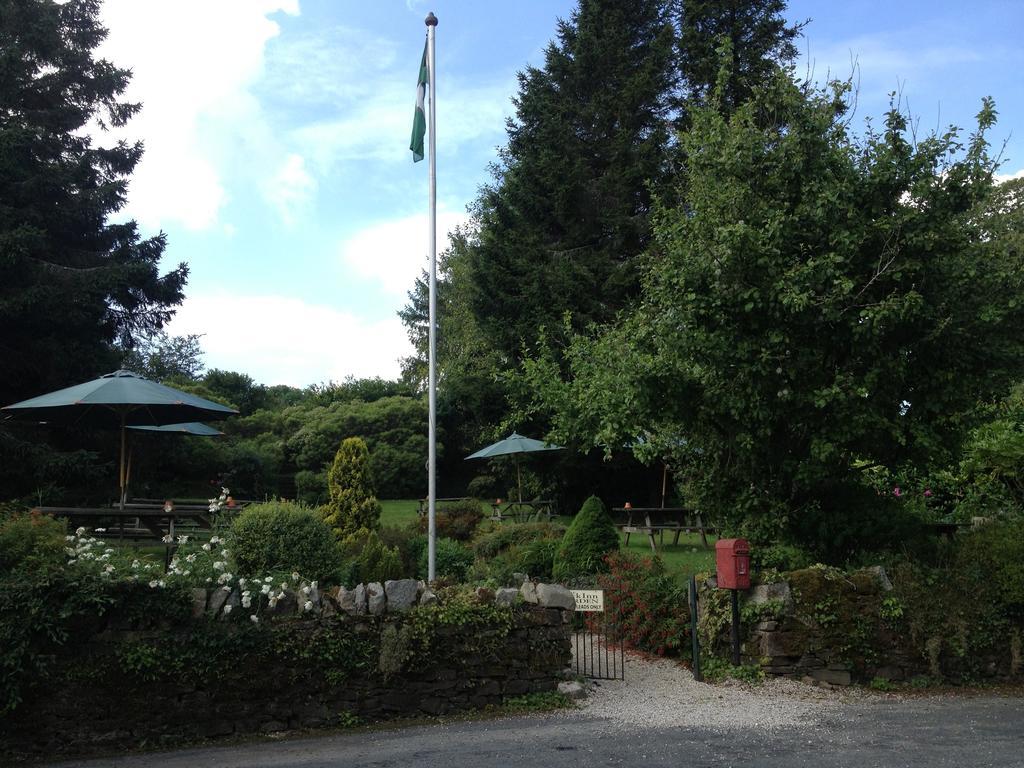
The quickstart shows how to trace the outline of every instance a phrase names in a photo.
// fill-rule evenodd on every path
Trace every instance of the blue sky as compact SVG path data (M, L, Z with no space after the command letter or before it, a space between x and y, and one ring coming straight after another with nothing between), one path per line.
M502 4L453 0L364 2L323 0L106 0L102 15L111 33L102 53L135 74L130 95L145 106L123 135L144 140L147 152L132 181L127 215L137 218L145 233L166 232L170 240L164 261L191 265L188 297L169 329L172 333L201 333L206 366L244 371L263 383L304 385L352 376L396 376L409 347L396 315L414 278L426 264L427 162L412 164L408 144L426 11L437 14L439 248L445 231L461 222L503 140L519 68L539 64L558 17L568 15L575 3L564 0L525 0ZM791 0L788 15L793 20L812 19L801 42L800 73L849 75L854 62L860 87L857 116L881 118L891 91L899 91L924 132L952 123L969 127L984 95L995 97L1001 120L992 138L999 144L1007 138L1005 174L1024 170L1024 51L1017 41L1024 24L1024 2L838 2Z

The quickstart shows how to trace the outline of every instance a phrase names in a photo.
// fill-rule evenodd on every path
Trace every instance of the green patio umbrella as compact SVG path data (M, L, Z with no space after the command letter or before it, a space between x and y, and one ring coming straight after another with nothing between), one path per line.
M129 430L142 432L209 437L224 436L223 432L200 422L189 422L185 423L169 424L160 426L154 425L136 425L128 426ZM126 489L130 484L131 480L132 462L134 451L134 446L129 444L125 482Z
M120 477L121 505L125 502L127 428L136 426L163 427L196 419L222 419L238 413L235 409L146 379L130 371L119 370L94 380L33 398L0 409L9 418L40 422L103 427L118 426L121 432Z
M522 502L522 494L520 468L517 454L557 450L562 450L562 446L555 445L538 440L522 436L514 432L508 437L481 449L466 457L466 460L490 458L506 455L515 455L515 461L519 501Z

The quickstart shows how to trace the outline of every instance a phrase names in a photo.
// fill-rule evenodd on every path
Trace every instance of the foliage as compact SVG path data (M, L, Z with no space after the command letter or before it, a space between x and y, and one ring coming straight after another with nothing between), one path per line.
M465 501L447 502L437 506L435 524L437 536L449 538L461 541L470 541L483 518L483 513L480 502L475 499L469 499ZM424 516L419 519L419 527L421 532L427 532L429 520Z
M22 570L26 571L50 569L64 560L66 524L49 516L36 513L21 513L0 522L0 575Z
M774 569L780 571L798 570L808 567L814 563L814 558L805 551L795 546L783 544L755 547L751 553L751 559L753 567L759 569Z
M727 679L731 679L750 684L757 684L764 681L765 674L763 668L758 665L747 665L735 666L725 660L712 655L702 657L701 668L704 677L707 682L720 682Z
M538 712L546 712L559 709L574 708L574 702L563 694L553 691L535 692L518 696L508 697L503 700L502 710L509 714L518 714Z
M369 466L376 488L387 498L417 497L425 494L426 475L423 471L423 457L427 450L427 404L423 398L396 394L365 401L354 398L354 392L348 392L343 398L320 405L321 399L314 397L284 411L282 423L275 426L284 441L288 460L299 470L319 471L328 467L334 458L340 442L345 438L358 437L364 440L370 453ZM443 432L439 438L442 456L444 437ZM358 387L355 391L364 392L367 387Z
M435 557L435 577L439 580L453 581L457 583L465 581L474 561L473 551L464 543L453 539L438 538L436 542ZM419 577L425 580L428 576L428 552L425 548L420 555L419 566Z
M341 554L332 530L312 509L290 502L267 502L246 507L232 523L230 531L234 557L239 570L243 575L256 576L276 570L297 571L312 579L324 581L336 576L342 564Z
M121 364L122 368L135 372L153 381L164 382L169 380L180 381L194 381L198 379L203 367L201 358L203 354L200 344L200 335L170 336L164 330L159 330L140 340L135 346L126 352Z
M667 456L703 511L727 530L743 533L759 544L786 539L840 561L863 543L851 539L838 548L825 538L844 525L863 531L888 513L883 502L864 493L866 467L940 464L952 455L979 401L1004 392L1021 374L1024 311L1018 253L987 233L993 169L985 138L996 117L992 102L984 100L976 132L962 145L957 130L915 140L895 103L880 130L856 137L848 125L845 83L820 90L797 86L781 71L729 118L712 108L693 111L691 129L680 138L689 163L678 192L686 205L662 204L655 220L656 241L644 275L643 297L635 311L598 335L576 338L568 353L570 378L560 376L562 353L542 355L527 366L525 390L535 393L537 411L556 420L550 439L614 448L629 443L646 460Z
M324 510L324 519L339 536L344 536L355 532L362 528L371 529L378 527L381 509L376 497L369 465L369 454L366 444L361 438L351 437L342 441L328 475L330 499Z
M320 506L326 503L329 496L329 492L326 472L314 472L310 470L301 470L295 474L296 500L302 503L312 506Z
M689 615L686 592L672 577L666 574L664 565L660 558L639 558L627 554L613 553L607 556L608 572L598 577L598 584L605 592L605 622L613 629L614 639L627 647L659 655L687 655L689 651Z
M602 501L597 496L591 496L584 504L573 520L566 532L559 547L553 566L553 578L558 582L607 570L607 565L604 559L607 554L619 549L619 538L618 533Z
M538 541L560 541L565 533L565 527L556 523L539 522L535 523L509 523L493 524L479 530L472 543L475 554L479 557L489 559L512 548Z
M409 571L404 570L402 558L397 547L385 545L376 531L363 528L343 538L341 545L341 551L347 565L347 574L346 583L350 586L360 583L378 582L383 583L387 580L398 579L410 575Z

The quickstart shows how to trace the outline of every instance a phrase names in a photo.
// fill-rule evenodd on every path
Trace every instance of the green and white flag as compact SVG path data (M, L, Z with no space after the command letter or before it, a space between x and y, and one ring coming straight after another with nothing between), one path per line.
M416 103L410 148L413 153L413 161L418 162L424 158L424 138L426 130L425 104L425 95L428 79L427 48L427 43L425 42L418 78Z

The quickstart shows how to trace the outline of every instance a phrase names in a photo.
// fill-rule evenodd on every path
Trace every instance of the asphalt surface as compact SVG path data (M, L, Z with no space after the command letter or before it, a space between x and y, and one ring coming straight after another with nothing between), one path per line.
M339 766L423 768L484 768L488 766L601 766L605 765L690 767L769 766L775 768L832 767L839 768L968 767L973 768L1024 767L1024 698L993 697L867 698L831 709L811 725L767 732L759 729L709 730L698 728L639 728L574 712L379 730L346 732L318 737L253 742L246 744L53 764L86 768L333 768Z

